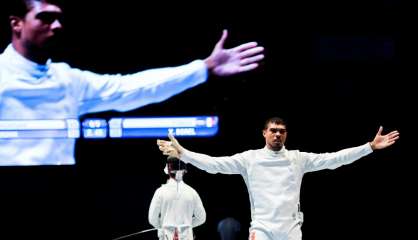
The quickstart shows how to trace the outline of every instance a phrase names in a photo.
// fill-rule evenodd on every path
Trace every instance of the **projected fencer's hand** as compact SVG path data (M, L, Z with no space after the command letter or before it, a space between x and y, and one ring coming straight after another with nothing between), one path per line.
M210 56L204 60L206 64L209 71L213 74L219 76L227 76L236 74L252 70L258 67L258 63L264 58L263 52L264 48L260 46L255 42L251 42L245 43L230 49L225 49L224 44L228 34L227 30L224 30L222 36L215 46Z
M385 135L382 135L383 128L384 127L380 126L378 131L374 139L370 143L371 146L373 150L380 149L382 149L390 146L395 143L395 142L399 137L399 132L395 130Z
M180 158L181 153L185 150L184 149L179 143L175 137L170 133L168 136L170 140L170 141L161 140L159 139L157 140L157 144L159 147L160 151L165 155L173 157Z

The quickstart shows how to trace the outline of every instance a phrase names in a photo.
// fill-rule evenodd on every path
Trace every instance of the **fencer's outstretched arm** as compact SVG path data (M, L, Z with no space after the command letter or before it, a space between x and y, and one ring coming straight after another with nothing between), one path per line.
M399 137L399 131L393 131L385 135L381 135L384 128L380 127L376 135L372 141L360 146L344 149L337 152L327 153L309 153L296 151L295 153L297 158L304 163L303 166L304 172L310 172L325 169L334 169L344 165L349 164L369 154L374 150L381 149L391 146ZM199 168L207 171L211 173L219 173L234 174L241 173L245 167L244 159L241 153L228 157L213 157L203 154L192 152L182 147L172 135L169 135L170 141L157 140L158 145L163 154L176 157Z
M232 156L217 157L213 157L208 155L194 152L188 150L182 147L172 134L168 134L170 141L161 140L157 139L157 144L164 155L166 155L178 158L187 163L189 163L200 169L204 170L210 173L237 174L241 174L245 169L245 165L243 156L239 153Z
M336 152L328 153L315 153L299 152L299 158L305 162L304 166L304 172L309 172L316 171L324 169L334 169L344 165L350 164L355 161L373 152L374 150L381 149L391 146L399 137L399 131L393 131L385 135L382 135L383 127L380 127L376 135L373 140L367 143L357 147L347 148Z
M251 42L245 43L233 48L229 49L224 49L224 44L228 34L227 30L224 30L221 39L217 43L214 48L210 56L204 60L205 63L210 73L219 76L227 76L232 75L243 72L249 71L254 69L258 67L258 62L264 58L263 52L264 48L260 46L258 46L256 42Z

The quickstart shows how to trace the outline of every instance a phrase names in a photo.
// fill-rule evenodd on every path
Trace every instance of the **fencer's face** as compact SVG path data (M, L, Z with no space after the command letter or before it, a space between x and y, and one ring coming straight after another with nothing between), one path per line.
M44 2L34 1L29 12L22 18L14 18L15 22L12 21L12 27L14 32L20 39L24 47L34 50L37 49L43 50L48 47L55 39L57 34L62 28L61 22L62 12L61 8L55 5Z
M287 131L286 126L281 124L269 123L267 129L263 129L263 135L265 139L266 145L268 148L274 151L279 151L283 147L287 137Z

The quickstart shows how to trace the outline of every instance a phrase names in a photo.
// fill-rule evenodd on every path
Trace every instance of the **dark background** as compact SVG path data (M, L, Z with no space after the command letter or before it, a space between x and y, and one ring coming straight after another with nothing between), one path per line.
M148 2L123 0L111 2L78 0L65 2L65 33L62 51L57 54L56 60L65 61L75 67L103 73L129 73L154 67L175 66L208 56L224 28L230 30L226 48L248 41L256 41L265 48L266 59L256 71L226 78L210 77L208 82L189 90L166 101L126 113L110 112L91 114L83 117L100 117L108 119L115 116L218 115L220 119L220 133L213 138L179 139L184 147L215 156L228 155L265 146L261 131L266 117L277 116L285 118L289 124L288 149L317 152L326 152L359 145L372 140L379 126L384 125L384 133L396 129L406 135L402 128L409 112L414 112L411 84L415 78L408 75L410 51L407 39L410 33L402 4L397 0L367 1L312 1L305 3L298 1L258 1L250 3L229 3L218 1L187 3L178 1L169 4L161 1ZM90 140L79 139L76 148L76 166L0 167L0 239L110 239L152 227L147 222L148 207L154 192L165 180L163 157L156 146L156 139ZM326 170L305 175L301 191L301 203L305 218L303 229L304 239L405 239L410 233L413 188L411 171L413 159L402 153L403 140L399 140L394 146L370 155L357 162L333 171ZM233 175L210 175L191 166L184 180L200 194L207 212L207 222L194 230L198 239L219 239L216 230L216 222L227 216L235 216L242 224L242 239L247 239L250 219L250 208L246 187L241 177ZM4 49L9 41L9 31L5 14L1 12L0 48ZM149 233L129 239L155 239L155 233Z

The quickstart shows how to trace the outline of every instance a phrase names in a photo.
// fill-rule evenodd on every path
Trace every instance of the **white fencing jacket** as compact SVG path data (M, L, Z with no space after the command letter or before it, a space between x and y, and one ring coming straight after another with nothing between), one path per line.
M87 113L111 110L122 111L128 111L148 104L162 101L187 89L206 81L208 75L206 66L202 60L197 60L183 66L154 69L127 75L102 75L73 68L65 63L53 63L49 60L45 65L41 65L24 58L10 44L0 56L0 120L30 120L53 119L77 119L81 115ZM74 164L74 139L45 138L41 139L6 139L0 137L0 165L36 165L45 164L49 165Z
M174 231L177 227L179 234L179 240L193 240L193 233L191 229L204 223L206 219L206 213L201 200L197 192L182 181L177 182L177 181L171 178L166 183L156 190L151 202L149 210L149 223L156 228L161 229L159 236L161 240L173 240Z
M210 173L237 174L241 174L247 186L251 205L251 224L250 231L259 229L268 233L276 239L288 239L288 235L296 231L300 231L300 227L302 220L302 216L298 208L302 178L305 173L325 169L334 169L340 166L351 163L356 160L372 152L369 142L361 146L342 150L334 153L325 153L319 154L303 152L296 150L287 150L283 147L280 151L273 151L265 147L263 149L251 150L236 154L232 156L220 157L214 157L186 150L182 152L181 159L185 162L193 165Z

